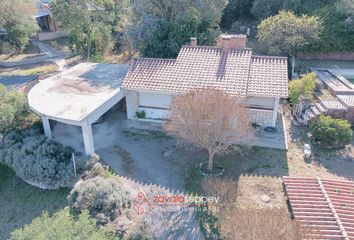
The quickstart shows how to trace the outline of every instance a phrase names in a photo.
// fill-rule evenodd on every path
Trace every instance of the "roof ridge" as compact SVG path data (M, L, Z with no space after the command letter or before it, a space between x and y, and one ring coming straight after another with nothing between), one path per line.
M252 58L261 58L276 59L285 59L283 60L287 59L287 57L279 56L274 56L260 55L252 55Z
M140 57L138 58L133 58L133 61L146 60L161 61L176 61L176 59L168 58L150 58L144 57L140 58Z
M214 49L218 49L222 50L225 49L220 47L214 46L206 46L200 45L196 46L186 45L182 45L181 49L184 48L199 48ZM227 50L236 50L249 51L253 52L251 48L230 48Z
M342 235L344 239L345 240L349 240L349 238L343 225L337 213L335 208L334 207L332 202L325 189L323 185L320 177L318 176L316 177L317 183L318 183L321 190L327 202L332 214L334 217Z

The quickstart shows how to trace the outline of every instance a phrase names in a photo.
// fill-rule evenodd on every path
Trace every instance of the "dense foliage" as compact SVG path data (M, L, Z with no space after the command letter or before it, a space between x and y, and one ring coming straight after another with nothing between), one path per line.
M25 94L15 91L11 91L7 90L4 86L0 84L0 135L4 135L14 130L18 130L31 122L31 117L34 121L34 116L31 112L27 102L27 98Z
M310 73L297 80L293 80L289 82L289 96L291 104L294 105L300 100L309 100L311 99L313 94L316 87L316 78L317 78L315 73Z
M321 29L321 22L318 17L302 16L297 16L291 12L285 11L281 11L280 13L274 16L268 18L262 21L258 26L258 32L257 37L260 43L265 46L270 54L288 54L293 55L297 53L300 49L317 40Z
M4 53L7 54L11 53L22 52L28 44L30 37L34 36L39 29L38 25L35 19L31 18L35 12L35 8L34 1L30 0L2 0L0 4L0 53Z
M123 210L130 207L130 196L128 192L124 190L117 180L118 179L112 178L105 178L98 176L77 183L70 193L69 198L69 203L74 213L79 213L85 210L88 210L90 214L98 219L100 223L107 223L115 220L117 216L121 214Z
M65 0L66 1L58 0L51 3L52 11L60 26L60 27L70 33L69 38L69 46L74 52L87 58L94 57L98 58L101 55L113 48L114 44L112 35L116 24L119 5L120 1L108 0L92 0L88 1L84 0L73 1Z
M155 57L175 57L178 51L183 44L189 43L191 37L199 37L200 42L209 44L213 42L218 32L218 25L223 10L227 1L225 0L216 0L212 1L206 0L197 1L181 0L162 1L164 0L155 1L151 0L141 1L136 0L132 1L130 17L130 23L126 31L128 38L135 48L141 49L144 56Z
M141 48L141 54L146 57L176 58L182 45L189 45L191 36L198 37L199 44L206 45L213 45L216 38L219 32L217 31L208 31L212 27L210 21L198 23L192 19L190 20L180 20L176 22L163 22L159 23L158 28L155 32L144 44Z
M113 230L107 227L100 227L99 230L96 226L96 221L90 217L87 211L83 211L82 213L75 217L71 215L69 210L66 207L65 209L55 213L51 216L47 213L42 214L40 217L34 219L32 223L16 230L11 235L11 240L45 240L65 239L88 240L111 240L115 239Z
M329 116L321 115L312 120L310 126L311 130L315 138L320 141L319 143L321 147L330 148L341 148L351 143L352 139L352 132L350 123L346 120L333 118Z
M49 140L37 130L32 129L28 130L23 130L19 132L12 132L6 135L0 145L0 162L12 168L18 176L30 184L43 188L48 188L71 187L77 178L75 175L71 157L74 150L69 147L64 147L60 144L53 141ZM87 159L76 152L76 160L77 172L79 173L83 171L86 165Z

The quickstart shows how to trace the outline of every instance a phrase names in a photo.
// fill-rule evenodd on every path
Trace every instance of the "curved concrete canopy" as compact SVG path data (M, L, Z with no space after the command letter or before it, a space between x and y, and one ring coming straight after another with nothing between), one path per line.
M81 122L85 120L86 122L91 123L96 120L104 113L108 110L122 98L124 97L120 88L122 81L128 70L128 65L107 64L81 63L54 76L41 81L31 89L28 95L29 104L32 110L45 117L66 123L77 125L81 125Z

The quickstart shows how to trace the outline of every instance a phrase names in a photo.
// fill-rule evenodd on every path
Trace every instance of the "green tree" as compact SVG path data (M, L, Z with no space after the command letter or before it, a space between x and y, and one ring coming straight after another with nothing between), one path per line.
M341 148L351 143L353 134L351 128L351 124L346 120L333 118L329 116L321 115L312 120L310 126L311 130L315 138L320 141L320 146L326 148Z
M313 94L316 87L316 78L317 78L315 73L310 73L298 80L294 80L290 81L289 86L289 94L290 102L294 105L301 99L311 99Z
M322 29L322 22L317 16L305 16L307 15L297 16L289 11L281 11L280 13L264 20L258 25L258 32L257 37L259 42L268 49L269 54L282 54L287 55L289 59L291 56L291 73L294 73L295 57L299 50L308 45L318 40L319 39L319 35Z
M39 29L37 22L32 17L35 12L35 8L34 1L30 0L2 0L0 3L0 27L4 32L4 34L0 35L0 52L8 53L15 52L22 52L29 42L30 37L34 36Z
M11 233L11 240L50 240L65 239L88 240L111 240L115 239L114 235L114 231L107 227L102 227L98 229L96 226L96 221L90 217L87 211L85 211L76 218L71 215L69 210L66 208L56 213L51 216L47 213L42 214L40 217L34 219L31 224L25 226L16 230Z
M0 134L5 135L11 131L19 129L23 127L30 122L28 121L32 115L27 102L27 98L25 94L20 92L7 90L4 86L0 84Z
M156 57L165 56L169 57L175 55L174 53L169 54L160 54L160 50L154 51L152 43L157 43L156 39L162 41L160 46L157 46L158 50L170 43L180 48L182 44L186 44L190 37L196 37L191 35L186 39L185 35L197 32L194 34L209 36L217 27L221 17L222 12L228 0L202 0L198 1L182 0L148 0L144 1L134 0L132 2L130 16L130 24L126 31L128 38L136 49L143 49L143 53L149 53L148 56ZM173 39L176 39L176 43L173 43ZM181 24L180 28L176 23ZM186 26L191 23L193 26ZM162 36L167 36L165 40Z
M283 2L278 0L254 0L251 10L252 15L256 17L256 18L260 20L276 14L283 8Z
M113 26L116 22L116 1L112 0L89 0L91 1L81 0L74 1L66 0L56 0L52 2L52 11L59 24L60 27L69 32L69 46L74 52L83 56L89 61L90 57L96 57L102 55L113 47L112 36Z
M181 20L174 22L161 22L158 28L155 32L146 42L140 49L142 55L146 57L173 58L177 56L182 45L189 44L191 36L198 38L198 43L204 45L210 45L214 44L214 40L217 36L219 32L217 31L210 31L211 25L210 21L198 23L192 19L190 20Z

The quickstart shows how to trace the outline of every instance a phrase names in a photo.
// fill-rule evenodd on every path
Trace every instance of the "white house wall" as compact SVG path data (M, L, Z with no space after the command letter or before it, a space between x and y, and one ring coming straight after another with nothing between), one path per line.
M170 108L171 100L172 100L172 96L169 94L154 93L148 92L140 92L139 95L139 107L155 108L168 109Z
M246 100L246 104L251 107L257 108L268 109L273 109L275 101L275 98L265 97L248 97Z
M151 119L155 120L168 119L170 111L170 106L172 98L172 95L168 94L156 93L150 92L146 92L126 91L127 109L127 113L128 119L136 119L136 112L141 111L145 111L145 119ZM276 115L278 108L278 104L279 99L275 98L255 97L251 97L246 100L246 103L250 106L251 118L252 122L258 124L262 126L275 126L274 115Z

